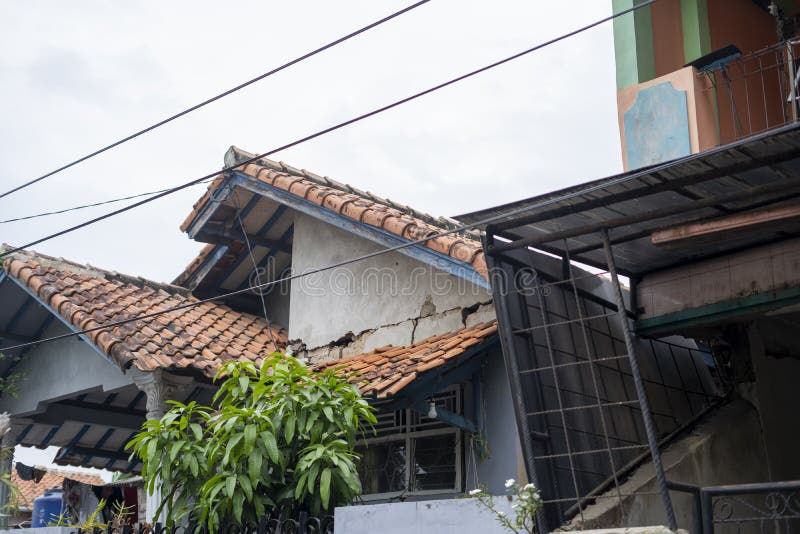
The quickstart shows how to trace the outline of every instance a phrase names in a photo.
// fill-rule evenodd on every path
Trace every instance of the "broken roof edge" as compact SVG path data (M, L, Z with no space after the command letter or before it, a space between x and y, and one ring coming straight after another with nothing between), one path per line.
M351 375L351 381L357 383L367 381L367 385L359 388L363 396L382 400L399 394L415 381L449 364L458 365L459 359L470 351L479 349L497 339L497 319L432 336L406 346L397 346L389 345L375 348L370 352L327 361L310 366L317 371L331 370Z

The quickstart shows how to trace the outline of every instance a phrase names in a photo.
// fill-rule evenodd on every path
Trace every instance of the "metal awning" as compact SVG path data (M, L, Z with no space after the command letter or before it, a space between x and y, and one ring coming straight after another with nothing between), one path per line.
M618 268L621 274L635 276L694 260L780 240L800 232L800 226L773 225L758 232L739 235L723 240L704 242L701 247L679 250L654 245L651 240L651 232L676 225L744 212L796 200L800 194L800 125L795 124L741 140L715 149L644 169L590 182L544 195L456 217L462 223L475 223L489 217L508 215L508 220L486 226L488 254L528 247L562 256L568 246L573 260L604 269L606 264L600 230L607 229L610 233Z

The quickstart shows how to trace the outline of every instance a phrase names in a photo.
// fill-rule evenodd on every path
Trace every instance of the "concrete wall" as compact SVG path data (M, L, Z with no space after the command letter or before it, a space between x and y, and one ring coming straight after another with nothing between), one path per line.
M769 480L800 480L800 457L797 453L797 447L800 442L800 417L798 417L796 400L798 381L800 374L800 353L776 355L772 349L775 345L774 340L778 339L791 340L797 343L797 330L795 324L776 321L762 320L747 326L750 356L755 377L755 398L759 409L770 470Z
M662 458L667 480L700 486L762 482L768 480L768 467L763 445L762 432L758 411L751 403L739 400L722 407L694 429L691 434L670 445L662 451ZM622 524L615 491L610 491L584 511L582 526L580 516L573 519L573 526L587 528L609 528L666 524L666 518L658 491L652 464L648 463L637 469L621 487L623 494L656 492L656 494L624 498L627 523ZM690 496L672 492L672 499L679 528L689 529L692 524L692 508Z
M484 419L486 430L485 447L481 454L479 443L474 443L475 455L474 460L469 444L465 446L466 484L467 491L483 485L491 495L504 495L506 491L504 484L507 479L511 478L527 483L510 390L502 353L498 347L487 356L483 377L483 391ZM474 417L471 403L467 402L468 414Z
M657 163L683 155L704 151L717 145L718 141L713 92L705 78L699 78L693 68L686 67L640 84L619 89L617 94L618 114L624 170L632 169L648 164ZM653 109L658 110L659 117L652 116L646 110L640 111L637 106L638 102L658 87L666 86L673 90L663 93L668 96L676 91L685 93L684 105L666 107L667 99L661 94L657 94ZM672 152L664 152L665 145L672 147ZM668 144L661 143L666 138L674 139ZM642 125L637 129L630 126L636 124ZM654 120L660 125L653 129Z
M98 353L85 342L76 336L44 344L33 349L19 364L16 369L28 375L19 384L19 398L0 398L0 411L7 411L13 415L20 416L36 412L39 402L55 400L99 387L104 391L110 391L133 384L131 377L123 374L117 365ZM42 336L45 337L55 336L70 331L62 323L55 321Z
M359 506L340 507L335 509L335 534L341 534L474 534L503 534L508 533L497 520L474 499L467 498L435 501L394 503ZM508 500L502 497L495 499L497 508L508 514L512 512Z
M399 253L390 253L334 270L293 280L289 319L289 338L302 341L310 351L340 340L336 353L319 357L337 357L343 355L338 347L351 344L353 354L388 344L405 345L422 338L459 328L465 323L460 309L491 299L490 293L461 279L440 271ZM380 246L310 217L298 214L295 221L292 271L296 274L324 265L380 250ZM349 339L341 339L350 334Z
M639 306L644 310L639 319L644 319L681 311L794 286L800 285L800 239L793 239L774 244L762 246L712 259L694 262L687 265L646 275L637 286Z

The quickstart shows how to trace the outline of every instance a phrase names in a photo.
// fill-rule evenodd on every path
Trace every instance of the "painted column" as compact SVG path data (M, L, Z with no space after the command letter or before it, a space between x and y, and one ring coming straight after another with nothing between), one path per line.
M684 46L684 54L686 63L693 61L702 56L711 52L711 44L707 4L707 0L681 0L681 12Z
M183 377L172 375L161 370L151 372L142 374L133 378L135 385L146 394L146 420L152 420L161 419L168 409L167 400L178 400L193 381L190 377ZM161 501L161 488L157 482L153 494L147 496L145 520L152 524L161 519L153 516Z
M613 20L617 89L620 89L648 81L655 77L655 66L651 8L648 6ZM613 9L615 13L632 8L642 0L613 0Z
M0 476L10 475L13 465L14 448L16 444L17 431L12 427L12 421L10 416L6 411L0 415L0 431L2 450L2 456L0 456ZM8 523L9 511L4 509L10 502L10 495L9 486L4 483L0 483L0 529L4 529L8 527Z

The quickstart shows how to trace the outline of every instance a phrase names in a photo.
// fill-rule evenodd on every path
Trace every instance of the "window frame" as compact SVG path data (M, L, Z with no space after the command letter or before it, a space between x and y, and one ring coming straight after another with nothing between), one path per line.
M411 440L419 438L448 435L455 435L455 479L453 488L410 491L406 489L397 491L367 494L360 494L358 499L365 502L391 499L401 496L450 495L463 493L463 431L459 428L442 423L443 427L418 430L410 430L415 412L411 407L395 412L406 411L403 424L404 430L397 433L359 440L357 446L367 447L389 442L405 442L406 451L411 451ZM454 394L457 413L462 413L463 393L460 387L451 386L434 395L434 399L440 396ZM411 481L412 458L410 454L405 454L405 487L409 488Z

